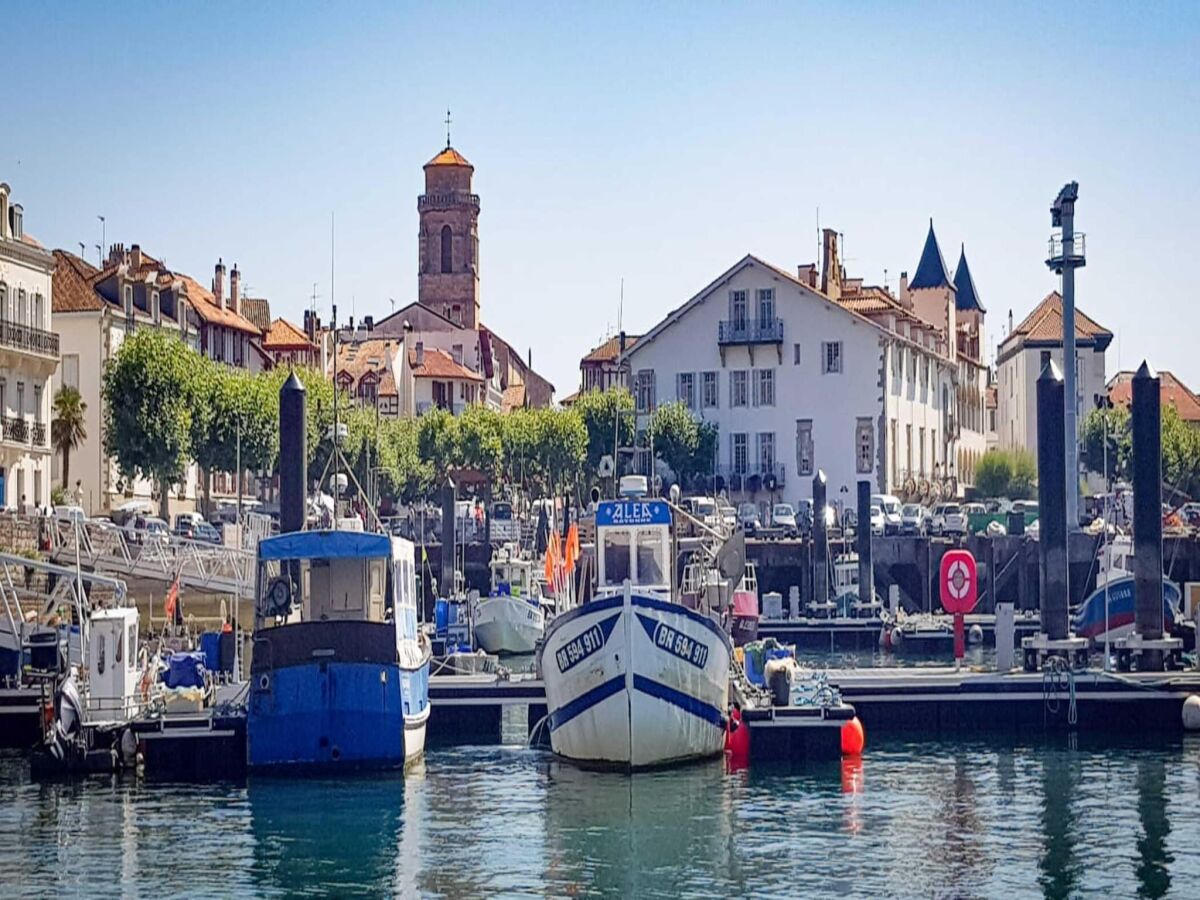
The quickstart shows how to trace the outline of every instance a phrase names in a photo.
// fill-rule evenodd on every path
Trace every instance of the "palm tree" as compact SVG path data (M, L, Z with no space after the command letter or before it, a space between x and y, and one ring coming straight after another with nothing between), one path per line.
M57 393L53 402L53 418L51 432L53 448L62 454L62 485L65 491L69 484L69 460L70 452L78 447L81 442L87 438L85 416L87 405L82 399L77 387L64 386Z

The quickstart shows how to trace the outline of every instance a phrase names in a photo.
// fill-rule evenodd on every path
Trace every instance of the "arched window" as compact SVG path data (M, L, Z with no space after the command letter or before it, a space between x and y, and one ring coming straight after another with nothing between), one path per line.
M450 225L446 225L442 227L441 236L441 273L452 273L452 231Z

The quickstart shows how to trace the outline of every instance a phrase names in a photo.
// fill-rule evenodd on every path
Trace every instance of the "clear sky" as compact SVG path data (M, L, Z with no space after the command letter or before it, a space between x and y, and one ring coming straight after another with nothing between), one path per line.
M329 212L336 212L336 295L341 313L381 316L416 297L417 201L424 163L443 146L445 108L452 108L454 145L477 167L483 319L555 382L560 397L578 388L578 359L616 325L620 282L625 282L624 327L642 332L749 251L785 268L816 259L816 220L842 231L848 273L895 285L901 270L914 271L931 216L951 268L964 241L995 346L1011 309L1017 321L1058 283L1044 266L1052 200L1064 181L1080 181L1077 227L1088 234L1088 266L1077 278L1079 307L1119 335L1109 353L1109 373L1147 358L1200 389L1200 302L1189 267L1200 244L1200 4L874 4L556 3L429 4L102 3L77 4L5 3L0 93L0 174L25 208L26 228L46 244L95 255L103 213L109 242L134 243L207 284L217 257L238 264L251 294L269 297L273 313L299 320L316 281L322 318L329 318Z

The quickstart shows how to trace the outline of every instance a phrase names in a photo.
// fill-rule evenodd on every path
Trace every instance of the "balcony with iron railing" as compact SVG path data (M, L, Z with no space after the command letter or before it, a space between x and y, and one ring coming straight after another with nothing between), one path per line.
M418 212L435 209L445 209L464 205L471 206L477 209L479 205L479 195L460 191L449 191L418 195Z
M47 426L41 422L32 422L22 417L0 416L0 440L8 444L16 444L26 447L43 448L47 447L48 431Z
M718 331L718 345L743 344L777 344L783 342L783 322L781 318L758 319L742 319L720 320Z
M57 359L59 355L59 334L9 321L0 321L0 347L37 354Z
M1053 234L1049 240L1048 257L1046 261L1046 265L1060 274L1065 265L1071 265L1075 267L1083 267L1086 263L1086 234L1077 231L1070 240L1065 240L1061 234Z

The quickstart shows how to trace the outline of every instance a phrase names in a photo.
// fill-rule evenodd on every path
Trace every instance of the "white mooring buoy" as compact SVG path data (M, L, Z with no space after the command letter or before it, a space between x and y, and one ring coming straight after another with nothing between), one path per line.
M1200 696L1192 694L1185 699L1182 709L1182 720L1185 731L1195 731L1200 730Z
M984 633L982 627L978 624L973 624L969 629L967 637L969 646L977 646L983 643L984 637Z

